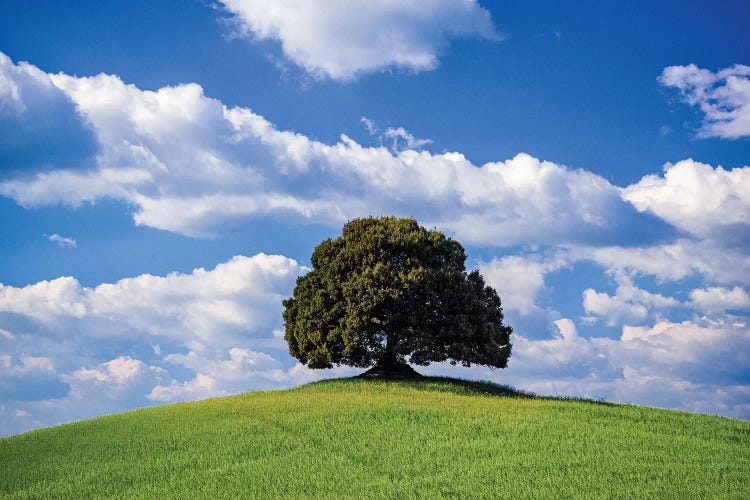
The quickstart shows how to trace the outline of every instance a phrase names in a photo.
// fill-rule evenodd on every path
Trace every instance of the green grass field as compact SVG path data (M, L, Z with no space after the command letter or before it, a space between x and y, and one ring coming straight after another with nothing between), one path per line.
M439 379L410 382L350 379L323 382L284 391L256 392L230 397L150 408L31 432L0 440L0 496L14 498L84 498L88 497L195 498L237 497L252 498L439 498L601 498L605 497L696 498L750 498L750 422L659 409L576 400L529 397L496 386Z

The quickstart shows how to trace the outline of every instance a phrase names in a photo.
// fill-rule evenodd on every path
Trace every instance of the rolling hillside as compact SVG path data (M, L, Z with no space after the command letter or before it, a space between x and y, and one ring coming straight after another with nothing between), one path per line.
M292 498L309 497L429 498L442 497L609 497L750 498L750 422L659 409L577 400L531 397L498 386L445 379L395 382L376 380L349 379L317 383L286 391L257 392L196 402L156 407L40 430L0 440L0 498L73 498L107 496L154 498L177 497L203 498L220 497Z

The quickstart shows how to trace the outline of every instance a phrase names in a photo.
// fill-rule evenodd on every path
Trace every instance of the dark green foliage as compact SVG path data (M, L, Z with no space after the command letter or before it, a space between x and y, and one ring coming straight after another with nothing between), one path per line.
M407 361L419 365L445 361L466 366L476 364L500 368L506 367L511 351L510 336L513 329L504 325L501 301L494 289L486 285L478 271L465 272L465 251L458 242L435 230L426 230L413 219L390 217L369 218L352 220L345 225L340 237L323 241L315 249L311 258L313 270L299 278L292 297L284 301L285 336L291 354L312 368L325 368L341 364L362 367L378 364L393 365Z

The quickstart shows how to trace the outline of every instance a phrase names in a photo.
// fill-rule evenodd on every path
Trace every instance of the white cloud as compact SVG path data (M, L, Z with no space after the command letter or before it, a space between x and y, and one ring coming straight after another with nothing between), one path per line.
M217 342L229 342L232 335L241 338L253 333L264 335L278 323L278 319L270 316L273 311L280 317L281 302L297 275L305 270L294 261L281 256L259 254L251 258L238 256L210 271L197 269L188 275L174 273L164 277L144 275L110 284L99 285L88 294L88 301L94 314L127 324L150 335L171 337L175 339L191 339L190 348L213 345Z
M174 354L164 357L168 363L195 371L195 377L182 383L172 379L169 384L157 385L146 397L153 401L170 401L195 399L201 397L208 397L240 392L247 389L249 384L256 389L288 387L315 380L339 376L353 375L362 371L354 368L342 367L324 371L308 369L297 363L289 367L269 354L246 348L232 347L224 354L219 356L191 351L186 354Z
M736 383L747 383L746 375L750 365L750 330L745 322L730 319L717 321L702 320L677 323L666 321L657 323L652 327L623 326L622 342L614 354L620 363L636 369L643 374L655 376L670 376L694 383L718 383L732 381Z
M750 240L750 166L726 170L720 167L715 168L689 159L673 164L666 164L664 168L664 176L648 175L635 184L623 189L623 197L634 205L639 211L650 211L679 228L701 237L716 237L729 240L734 239L747 244Z
M36 428L53 425L104 414L128 410L144 405L136 395L144 390L143 386L153 385L158 379L158 373L149 372L136 383L122 385L110 384L94 380L79 380L64 374L59 377L69 382L66 393L60 397L24 398L20 400L9 399L4 395L4 404L0 406L0 435L4 436L32 430ZM0 374L0 389L7 382L19 385L27 391L34 391L39 379L35 378L33 373L22 377L18 376L8 379Z
M521 253L492 258L489 262L479 262L479 269L488 283L498 291L505 311L518 312L521 316L512 316L516 323L533 314L546 321L555 320L556 311L542 310L537 303L540 295L553 292L545 283L546 275L565 269L573 269L581 263L592 262L603 266L607 274L614 277L618 285L613 296L582 285L584 310L591 315L587 320L595 320L600 316L610 325L618 325L624 322L637 323L668 317L670 310L688 305L700 309L694 299L691 304L684 304L673 298L664 296L635 286L632 281L638 276L655 276L658 282L674 282L693 276L713 282L750 284L750 257L736 249L717 248L710 242L679 239L672 243L645 247L585 246L563 246L541 253ZM739 288L732 293L732 299L724 298L726 309L741 309L742 301L740 294L745 291ZM704 303L703 311L721 312L722 309L711 308ZM722 288L710 291L715 294Z
M577 329L574 322L567 318L562 318L553 322L560 334L560 338L565 341L565 340L569 341L574 339L578 337Z
M728 310L746 310L750 309L750 294L743 288L737 286L731 289L723 287L709 287L705 289L696 289L690 292L691 301L691 305L697 309L709 313L722 313Z
M163 401L190 400L218 396L226 394L226 390L220 387L217 381L214 377L199 372L193 379L181 383L174 380L168 385L158 385L152 389L147 398L154 401Z
M289 293L297 276L306 269L287 257L259 254L253 257L237 256L209 271L199 268L188 274L173 273L163 277L146 274L91 288L82 287L72 276L41 282L21 288L0 285L0 312L16 313L46 324L51 328L63 321L108 321L120 326L124 325L144 335L169 338L189 344L211 346L224 341L234 335L244 338L254 333L273 337L273 331L279 323L282 299Z
M618 326L624 324L641 324L650 319L659 318L664 309L680 306L680 302L673 298L649 292L634 285L630 276L624 273L620 272L615 275L618 284L615 295L611 296L606 293L600 293L591 288L584 290L583 295L583 307L587 314L604 317L608 326Z
M583 291L583 306L585 311L589 314L604 316L607 318L607 325L612 326L620 324L625 321L641 323L646 320L648 312L647 307L640 303L632 303L615 296L611 296L606 293L599 293L593 289L589 288ZM587 317L590 318L595 321L596 317Z
M527 315L540 309L536 303L537 297L545 288L545 275L563 268L570 264L568 260L561 252L546 258L539 255L522 256L518 255L513 255L495 258L488 262L479 263L479 269L488 284L497 290L503 302L504 310L514 310L523 315Z
M0 405L0 421L5 426L4 435L11 435L17 433L26 431L43 425L37 421L32 420L27 412L24 410L6 407L5 405Z
M88 78L46 74L30 65L0 64L0 90L6 101L4 119L12 120L31 109L32 95L49 93L63 98L73 119L82 119L99 141L87 167L74 169L66 164L40 167L41 172L0 180L0 193L27 207L61 203L73 205L109 197L133 204L136 223L196 236L221 234L228 227L256 217L338 226L351 217L379 213L416 216L425 226L437 226L465 243L522 249L479 264L489 283L499 289L505 309L543 325L537 332L515 318L514 354L502 379L529 389L719 412L747 418L747 326L721 314L746 304L746 288L750 283L750 259L741 235L747 234L747 167L729 170L687 161L668 167L663 176L649 176L622 190L600 176L520 154L506 161L474 165L461 154L414 151L419 140L404 130L390 133L408 148L365 147L344 136L333 145L279 129L246 108L227 108L193 84L144 91L106 74ZM22 429L169 400L180 400L258 388L281 387L353 370L317 371L298 365L288 355L281 333L281 299L290 295L296 277L306 270L289 258L262 255L237 257L214 268L164 276L143 275L88 289L71 276L18 287L0 285L0 389L13 394L0 418ZM660 283L697 276L703 279L684 306L707 313L713 321L672 322L676 301L622 279L614 296L590 288L586 311L624 329L621 339L581 337L574 322L538 305L548 274L583 262L595 262L617 277L655 276ZM655 224L658 242L636 239ZM7 388L30 387L26 401ZM664 221L689 234L675 238ZM542 339L553 319L557 337ZM21 76L23 69L44 84L32 84ZM15 410L29 413L22 423L14 421ZM581 282L575 297L588 285Z
M420 150L434 141L427 139L419 139L402 127L388 127L380 134L380 129L374 121L364 116L359 119L370 135L377 137L380 146L386 145L391 152L395 154L408 149L415 150Z
M74 248L78 245L75 239L61 236L57 234L52 234L51 236L47 236L48 240L53 242L57 244L58 246L66 248Z
M28 413L29 419L15 420L11 411L0 415L9 432L166 401L185 400L266 388L287 387L325 377L354 375L358 370L344 367L329 371L308 370L289 357L281 335L281 299L290 294L296 277L305 270L289 258L259 254L254 257L237 257L210 270L198 269L188 274L174 273L164 277L144 275L90 288L82 287L72 278L42 282L22 288L4 287L7 296L17 298L19 293L31 293L42 306L19 308L10 300L0 312L0 326L14 336L4 340L8 353L0 357L0 384L45 384L65 382L67 393L19 401L12 398L2 404ZM514 351L509 368L502 372L502 381L530 390L589 396L749 417L744 378L748 369L750 332L743 321L723 318L675 323L664 320L651 326L624 325L621 339L580 337L574 322L564 317L553 322L557 336L534 340L518 329L513 338ZM671 300L624 283L625 291L614 296L620 300L670 307ZM497 374L478 367L467 373L439 365L425 371L496 380ZM683 387L678 395L649 389L649 384L662 389ZM1 312L10 310L26 319L20 323ZM70 287L65 295L49 283ZM536 256L527 256L527 261L537 265ZM19 326L37 334L20 333ZM560 264L549 258L550 269ZM119 353L113 358L111 354L114 345Z
M165 361L174 365L181 366L196 372L196 376L192 379L181 383L173 379L168 385L161 385L154 387L147 397L155 401L168 401L192 399L239 392L246 388L250 381L258 389L288 384L288 374L282 363L268 354L245 348L234 347L227 351L227 358L217 358L213 352L208 355L191 351L186 354L172 354L165 357Z
M280 41L284 55L316 78L329 78L343 81L350 80L361 74L394 67L417 71L432 70L438 65L438 55L451 39L464 36L479 36L492 39L501 38L494 28L488 11L479 6L475 0L425 0L418 2L350 0L310 0L303 2L288 0L220 0L226 9L233 14L240 35L255 39Z
M192 347L212 345L226 335L245 336L252 332L271 332L278 322L276 318L268 318L269 312L274 311L280 316L281 300L304 268L286 257L260 254L253 257L238 256L210 271L196 269L190 274L175 273L162 277L147 274L85 289L72 276L41 282L21 288L0 285L0 312L12 312L51 324L72 318L90 321L106 320L117 326L126 325L143 335L170 337L176 340L190 340Z
M70 277L62 277L51 281L43 281L21 288L6 286L0 283L0 312L9 312L31 316L43 321L49 321L56 316L62 316L83 317L86 313L86 306L81 295L82 289L78 281Z
M38 373L54 373L54 367L51 357L39 356L21 355L18 361L14 362L12 356L5 354L0 354L0 373L7 375L14 375L14 376Z
M620 339L582 337L577 334L575 324L565 317L553 323L559 333L552 339L532 340L515 333L513 355L506 370L492 371L481 367L461 368L442 365L434 365L422 371L432 374L446 373L464 378L494 381L541 394L584 397L718 414L746 419L750 418L750 387L746 375L750 366L750 329L742 322L689 321L681 323L661 322L651 326L633 327L624 325Z
M611 272L636 272L657 277L661 281L676 281L696 274L707 280L728 284L750 284L750 255L740 249L718 247L714 242L688 239L679 239L674 242L643 247L634 246L630 247L616 246L589 247L577 246L569 249L570 258L577 261L584 260L591 260L603 266Z
M683 101L693 106L698 106L704 115L703 123L698 135L702 137L719 137L733 139L750 136L750 67L740 64L714 72L699 68L694 63L686 66L672 66L665 68L659 78L659 82L664 86L678 88Z
M281 300L290 295L297 276L307 270L287 257L259 254L252 257L238 256L209 270L197 269L188 274L174 273L164 276L143 275L89 288L83 287L73 277L44 281L21 288L6 286L0 287L0 326L8 335L3 335L3 353L0 357L0 398L6 399L34 417L11 428L24 429L151 404L155 401L186 399L265 388L293 385L308 376L290 361L284 341L278 334L282 329Z
M112 383L118 385L123 385L131 383L137 379L147 368L145 364L139 360L134 359L128 356L120 356L105 363L100 364L97 368L90 369L84 368L77 370L72 373L72 378L83 381L90 380L105 383Z
M24 104L20 94L20 89L14 78L12 78L4 73L14 70L12 62L7 56L3 55L0 59L0 64L9 67L0 73L0 109L7 113L21 114L27 110Z
M21 369L21 373L34 372L45 372L52 373L54 370L53 364L50 358L42 356L22 356L21 359L22 364Z
M67 393L62 397L29 401L25 403L13 402L18 406L22 406L32 419L39 423L34 426L47 425L96 416L102 414L128 410L150 404L144 396L153 385L165 382L168 378L166 371L158 366L149 365L140 360L123 355L107 361L98 363L91 367L84 366L74 371L60 374L59 379L69 386Z
M373 136L377 134L379 130L377 126L374 121L366 117L362 116L360 119L360 121L364 126L370 135Z
M152 180L153 176L147 171L127 168L121 169L101 168L97 170L80 172L68 170L60 170L36 174L31 181L23 179L11 179L0 182L0 195L12 198L20 205L29 208L44 205L65 204L73 206L79 206L84 202L93 202L98 199L108 197L122 199L128 199L136 185L141 185Z
M0 52L0 147L0 164L5 172L22 174L32 170L45 169L50 166L76 169L91 166L92 158L97 149L93 134L85 120L76 110L75 105L67 95L53 84L50 75L27 63L14 64L6 55Z
M417 138L407 131L402 127L395 128L389 127L383 133L383 137L392 141L389 147L392 151L396 152L409 149L412 150L419 150L425 148L423 147L433 142L429 139L421 139Z
M423 223L451 232L465 242L498 246L596 241L617 238L641 216L621 197L619 189L600 176L520 154L507 161L476 166L459 153L436 154L410 149L394 152L384 147L365 147L344 136L333 146L276 128L264 118L244 108L226 108L219 101L205 97L199 85L189 84L146 91L125 84L117 76L74 77L62 74L48 75L57 90L63 90L93 129L100 144L94 167L84 171L63 169L0 181L0 193L27 207L64 203L74 205L110 196L135 205L135 223L195 236L220 235L226 228L254 218L269 217L295 222L314 222L338 227L351 218L379 212L415 216ZM423 141L395 128L390 135L415 147Z

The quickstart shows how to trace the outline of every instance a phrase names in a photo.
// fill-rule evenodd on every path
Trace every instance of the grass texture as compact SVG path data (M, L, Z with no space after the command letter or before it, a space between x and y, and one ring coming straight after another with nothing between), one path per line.
M494 385L433 378L419 381L395 381L348 379L316 383L290 390L248 393L236 396L149 408L40 430L0 440L0 497L11 498L603 498L750 498L750 422L643 407L579 400L533 397Z

